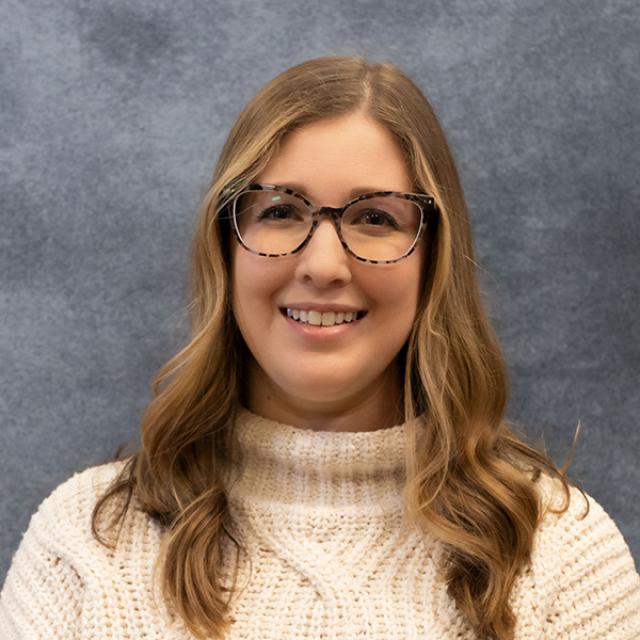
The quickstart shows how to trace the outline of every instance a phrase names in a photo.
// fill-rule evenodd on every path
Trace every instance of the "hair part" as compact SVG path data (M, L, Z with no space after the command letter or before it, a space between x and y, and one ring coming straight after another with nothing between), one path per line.
M209 188L200 209L190 254L191 341L159 370L152 383L153 398L141 418L141 448L131 456L110 488L96 502L92 523L94 537L112 547L118 540L107 540L105 533L123 522L133 497L137 506L167 529L158 563L163 597L196 638L223 637L230 624L230 600L236 587L239 556L244 547L229 518L226 491L233 467L241 465L234 428L247 352L231 312L228 204L234 192L252 182L275 154L284 135L307 123L361 110L387 128L399 143L417 189L433 194L438 208L427 233L429 248L420 304L411 335L400 356L404 366L404 413L407 424L407 482L403 492L405 514L423 530L436 536L448 551L441 569L450 595L478 636L501 640L513 640L516 621L508 599L518 574L530 560L535 533L545 513L536 484L542 472L560 481L566 499L556 514L569 509L571 481L566 475L571 456L559 470L546 452L526 443L503 419L508 393L507 368L483 307L476 277L472 236L462 188L450 149L432 107L412 80L390 63L371 63L358 56L316 58L286 70L262 88L240 113L224 145ZM229 540L237 550L231 587L224 584L223 558ZM118 508L101 533L100 516L113 501Z

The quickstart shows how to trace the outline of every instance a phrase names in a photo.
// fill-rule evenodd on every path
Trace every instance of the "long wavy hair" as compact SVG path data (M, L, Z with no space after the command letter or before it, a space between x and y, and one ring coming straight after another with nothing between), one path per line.
M528 443L503 418L508 395L507 368L483 307L478 285L470 225L460 181L447 141L429 102L412 80L392 64L370 62L358 56L316 58L288 69L267 84L245 107L230 131L199 213L191 249L190 294L191 335L188 344L159 369L152 383L153 397L141 419L141 447L127 458L118 476L96 502L92 522L93 535L104 545L112 547L118 542L105 534L124 521L133 496L138 507L165 528L158 564L163 598L196 638L224 637L230 621L230 601L236 585L239 552L245 549L228 515L226 489L232 465L239 464L234 428L247 353L231 310L229 290L231 240L226 208L234 191L250 183L273 157L283 136L306 123L359 110L377 120L395 136L415 181L415 189L434 194L439 213L430 231L422 296L410 336L399 357L403 365L404 411L410 443L407 455L407 480L403 494L405 511L422 530L437 536L446 549L444 571L448 592L479 637L501 640L513 639L516 620L508 599L517 576L530 561L534 535L545 512L536 483L543 472L561 482L565 501L554 513L567 511L571 497L568 469L579 430L578 424L571 453L560 470L545 450ZM237 551L232 588L223 585L222 560L229 540ZM101 514L108 510L113 516L101 531ZM417 429L418 419L428 428Z

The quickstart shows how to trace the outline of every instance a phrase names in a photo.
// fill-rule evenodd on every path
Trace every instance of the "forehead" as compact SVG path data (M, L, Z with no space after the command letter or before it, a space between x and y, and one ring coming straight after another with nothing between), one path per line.
M367 191L410 191L413 183L401 148L391 132L378 122L366 115L358 113L329 118L304 125L282 138L278 151L259 175L255 181L296 187L311 199L320 199L328 203L327 199L345 200L352 196L355 188L362 188Z

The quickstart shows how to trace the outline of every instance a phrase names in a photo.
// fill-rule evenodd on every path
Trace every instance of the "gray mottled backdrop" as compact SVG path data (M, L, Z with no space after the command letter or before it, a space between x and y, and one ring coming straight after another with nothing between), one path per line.
M357 53L394 62L414 78L433 102L456 154L470 207L484 292L509 365L513 389L507 417L544 442L560 464L579 420L582 427L572 473L618 523L636 559L640 559L640 392L640 242L638 163L640 144L638 24L640 5L636 0L527 0L496 2L472 0L398 0L301 2L126 0L3 0L0 6L0 157L0 580L37 504L72 472L103 460L123 441L135 442L152 375L184 340L187 249L196 210L228 129L242 106L265 81L292 64L324 54Z

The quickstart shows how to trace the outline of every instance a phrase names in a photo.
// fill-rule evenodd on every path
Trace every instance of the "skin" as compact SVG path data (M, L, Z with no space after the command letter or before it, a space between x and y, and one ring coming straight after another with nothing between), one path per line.
M344 252L332 222L325 216L307 247L296 255L272 258L251 254L235 240L232 245L232 296L234 317L253 357L248 365L243 403L253 412L264 417L301 428L328 431L365 431L386 428L402 422L402 385L396 357L408 338L415 317L424 262L424 238L409 257L390 265L375 265L361 262ZM365 114L357 112L311 123L285 136L278 153L255 181L294 187L317 205L341 206L354 196L352 189L362 187L361 193L379 190L414 191L401 150L390 132ZM301 303L345 304L368 311L366 316L341 336L327 340L308 339L282 315L281 308Z

